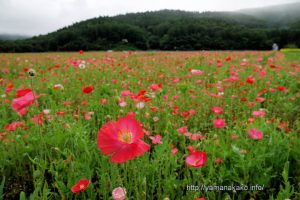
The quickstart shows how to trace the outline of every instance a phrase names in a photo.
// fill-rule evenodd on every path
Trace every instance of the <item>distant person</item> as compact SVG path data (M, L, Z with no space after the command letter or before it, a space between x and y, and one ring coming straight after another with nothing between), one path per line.
M273 51L278 51L279 49L278 45L277 45L275 42L272 46Z

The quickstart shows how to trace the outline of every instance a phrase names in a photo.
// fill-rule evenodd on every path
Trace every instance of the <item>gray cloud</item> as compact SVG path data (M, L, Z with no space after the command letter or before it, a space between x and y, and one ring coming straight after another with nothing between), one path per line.
M297 0L264 0L263 2L260 0L186 0L108 0L101 0L0 0L0 33L24 34L29 35L34 35L43 34L54 31L58 29L76 22L90 18L107 15L110 16L118 14L123 14L131 12L140 12L149 10L172 9L176 9L192 11L231 11L244 8L259 7L269 5L293 2Z

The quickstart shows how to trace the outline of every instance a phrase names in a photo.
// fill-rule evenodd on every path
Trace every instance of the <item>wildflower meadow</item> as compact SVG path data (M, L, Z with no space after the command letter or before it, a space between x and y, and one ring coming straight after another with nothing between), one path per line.
M300 65L299 52L249 51L145 52L80 52L0 54L0 84L1 88L0 121L0 200L13 199L23 200L70 199L85 200L89 199L140 200L209 200L222 199L227 200L300 199L300 110L299 106L300 90Z

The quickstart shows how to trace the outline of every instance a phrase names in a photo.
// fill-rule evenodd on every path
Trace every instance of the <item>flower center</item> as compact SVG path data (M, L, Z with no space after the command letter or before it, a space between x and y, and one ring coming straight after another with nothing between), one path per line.
M80 187L80 190L84 189L85 186L82 184L78 187Z
M194 166L198 166L199 165L201 161L199 160L195 160L194 162Z
M118 138L121 142L129 144L133 143L133 135L131 131L126 130L122 129L122 130L118 132Z

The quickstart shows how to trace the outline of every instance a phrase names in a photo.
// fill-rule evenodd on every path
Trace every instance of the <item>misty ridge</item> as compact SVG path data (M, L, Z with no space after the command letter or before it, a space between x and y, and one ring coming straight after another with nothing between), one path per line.
M152 11L126 14L109 17L103 16L79 22L65 27L54 32L29 38L28 36L16 35L0 35L0 52L35 52L58 51L99 50L206 50L270 50L273 43L277 43L281 47L300 47L300 2L273 6L238 10L234 12L190 12L178 10L168 10Z

